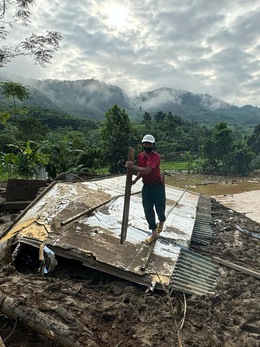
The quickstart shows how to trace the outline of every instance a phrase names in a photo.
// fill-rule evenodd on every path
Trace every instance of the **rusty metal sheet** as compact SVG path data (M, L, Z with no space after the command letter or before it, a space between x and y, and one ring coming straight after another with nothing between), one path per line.
M139 180L132 188L131 203L129 210L127 236L122 246L120 242L125 188L125 175L79 182L57 182L38 199L30 207L18 222L8 232L5 237L12 235L14 243L18 241L39 246L44 243L57 254L80 261L87 266L131 280L142 284L146 284L156 277L158 285L163 277L164 284L169 284L182 247L189 247L196 216L197 206L200 194L166 185L166 219L161 236L156 242L148 246L143 241L150 233L144 216L141 193L142 184ZM21 225L25 225L22 232L18 232ZM47 232L47 237L43 238L43 231Z

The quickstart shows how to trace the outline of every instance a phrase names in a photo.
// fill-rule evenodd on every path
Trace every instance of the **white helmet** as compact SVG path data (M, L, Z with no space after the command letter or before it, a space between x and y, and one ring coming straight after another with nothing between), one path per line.
M142 140L142 143L147 142L154 144L155 143L155 139L152 135L148 134L144 136Z

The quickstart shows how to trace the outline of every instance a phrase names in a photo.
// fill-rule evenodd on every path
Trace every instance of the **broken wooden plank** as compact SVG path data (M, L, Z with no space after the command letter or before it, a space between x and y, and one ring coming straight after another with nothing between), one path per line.
M254 271L243 267L233 263L227 261L220 258L214 256L212 259L220 264L230 268L238 271L245 274L249 275L258 279L260 279L260 273Z

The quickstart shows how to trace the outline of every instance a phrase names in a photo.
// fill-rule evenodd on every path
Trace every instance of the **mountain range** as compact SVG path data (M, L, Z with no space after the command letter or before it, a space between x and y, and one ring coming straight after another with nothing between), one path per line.
M192 121L196 121L201 124L212 126L221 121L225 122L229 125L233 125L240 126L244 128L252 128L260 123L260 108L247 105L240 107L234 106L212 96L205 94L195 94L188 91L166 88L162 88L147 92L142 93L134 97L130 97L119 87L94 79L85 79L73 81L63 80L54 80L48 79L44 80L26 79L22 83L30 88L31 96L26 102L27 105L32 105L61 111L66 113L84 117L86 118L103 120L105 112L116 104L120 107L124 108L132 121L141 120L145 111L152 115L160 111L167 113L170 112L181 117L186 120Z

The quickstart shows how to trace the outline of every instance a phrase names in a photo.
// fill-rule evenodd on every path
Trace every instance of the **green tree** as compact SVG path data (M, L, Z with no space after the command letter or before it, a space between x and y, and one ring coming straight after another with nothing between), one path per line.
M48 155L49 159L48 163L46 167L48 173L50 177L55 177L62 172L66 172L70 170L74 171L76 164L78 156L83 151L74 147L72 142L68 138L67 134L61 134L57 132L52 132L54 133L49 133L45 140L40 143L39 148L42 153Z
M260 124L258 124L254 129L253 134L249 137L247 142L253 151L257 154L259 154L260 152Z
M49 129L47 125L43 125L37 118L23 114L22 113L13 123L13 119L11 117L9 124L15 124L18 130L17 139L25 141L28 140L40 142L40 141L44 140L49 131Z
M0 170L1 176L6 174L7 178L11 178L13 177L13 173L15 169L15 163L16 157L14 153L6 153L0 152L0 161L1 165L0 166Z
M211 136L204 141L202 150L203 152L203 158L205 159L204 166L207 170L211 169L215 173L226 175L241 175L245 176L252 171L252 162L254 155L252 151L245 140L240 138L234 139L233 135L232 130L228 129L226 123L217 123L213 129Z
M101 134L102 142L103 146L104 156L109 165L109 170L112 174L117 172L117 162L122 155L125 159L129 147L131 143L131 137L132 133L130 121L125 109L121 109L116 105L115 105L106 112L104 122L101 128Z
M232 130L228 128L226 123L222 122L216 124L212 131L210 138L205 138L202 145L202 153L203 157L206 161L209 170L215 173L225 174L228 170L228 164L229 166L228 157L230 153L233 141L232 136Z
M81 153L78 158L76 163L78 172L84 172L99 171L102 167L104 164L102 156L102 152L100 148L93 148L89 147L85 152Z
M151 132L152 126L152 118L149 112L145 112L143 116L142 124L144 125L148 133Z
M38 150L36 144L28 140L25 145L21 145L19 146L10 144L9 146L12 148L12 152L8 153L0 153L1 169L2 173L7 173L8 178L17 177L22 177L31 178L35 176L40 168L45 166L48 162L48 156L44 154Z
M26 38L15 46L13 45L8 46L4 45L0 48L0 67L4 66L8 63L15 57L20 55L27 56L33 56L35 63L44 66L49 63L55 51L59 49L59 43L62 37L61 34L55 31L47 31L46 35L37 35L33 33L30 37ZM5 40L7 39L9 32L9 28L14 28L18 24L29 25L31 20L31 14L30 7L34 4L35 0L0 0L0 39Z
M5 124L6 124L8 120L10 117L10 113L6 111L0 111L0 123Z
M166 114L164 112L160 111L158 111L154 116L154 120L158 123L162 121L166 118Z
M12 100L13 106L13 111L11 110L9 114L9 112L5 113L7 115L4 119L4 123L7 123L6 122L12 114L16 116L17 114L21 114L25 111L22 109L18 109L16 100L19 99L17 100L23 101L24 99L28 99L30 95L30 89L26 87L19 83L17 83L10 81L0 82L0 93L5 97Z
M5 82L1 82L0 85L2 91L1 94L5 96L7 98L12 98L14 106L15 107L16 105L16 101L15 103L16 98L20 100L21 101L29 98L30 94L29 88L26 87L19 83L16 83L11 81L7 81Z
M6 153L10 152L10 148L9 144L18 145L19 145L19 136L20 134L18 129L15 125L8 123L6 125L0 124L2 128L0 131L0 151Z
M252 161L254 157L254 154L250 148L247 144L245 140L235 140L232 146L231 152L228 159L228 174L245 176L249 174L252 170Z
M253 169L260 169L260 154L256 154L251 163Z
M174 133L174 132L176 128L176 124L174 115L170 112L169 111L166 117L167 126L168 130Z

